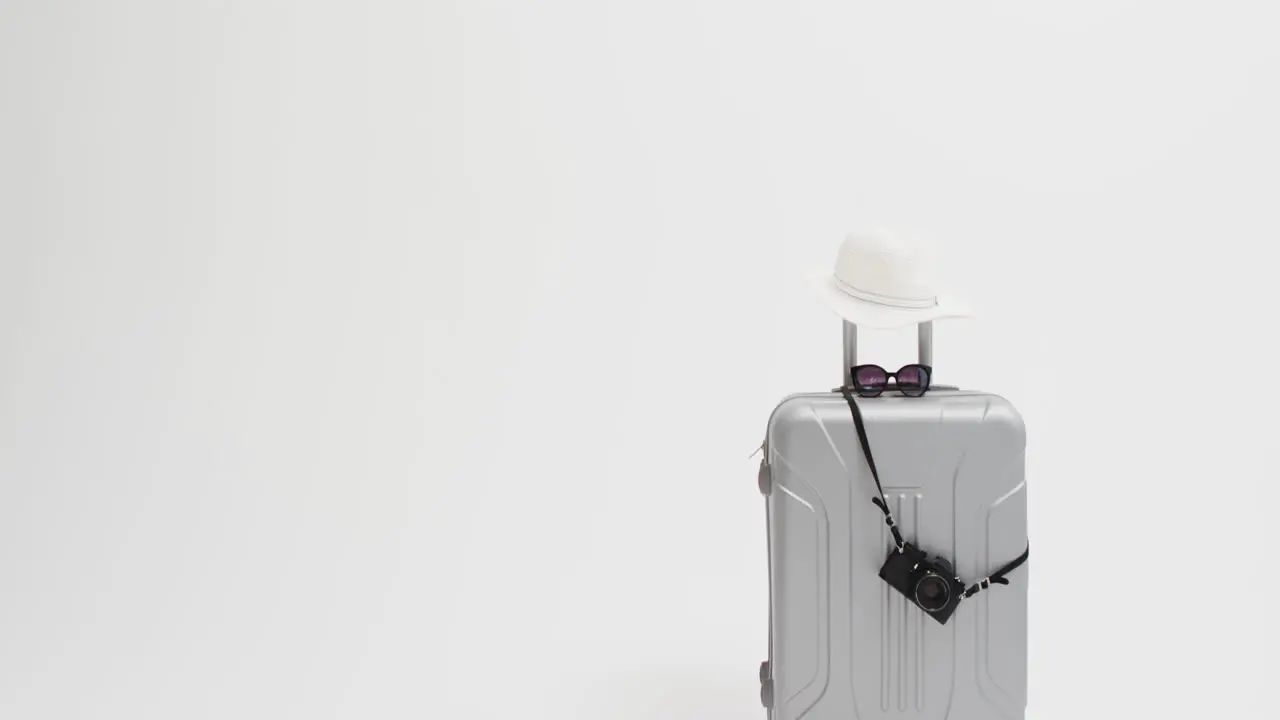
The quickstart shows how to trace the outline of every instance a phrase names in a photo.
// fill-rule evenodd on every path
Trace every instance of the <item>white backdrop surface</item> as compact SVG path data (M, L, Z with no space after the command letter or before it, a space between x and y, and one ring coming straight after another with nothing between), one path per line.
M1003 393L1027 418L1033 566L1029 718L1273 717L1275 546L1275 277L1280 154L1280 13L1270 3L1080 2L1065 4L550 0L546 2L7 2L0 4L0 718L400 718L700 720L761 717L755 673L766 647L764 530L752 459L770 408L788 392L829 388L838 379L838 322L806 294L803 269L829 263L845 231L893 222L938 242L948 283L972 299L980 317L937 328L938 381ZM864 341L864 356L892 366L911 357L911 334L878 333Z

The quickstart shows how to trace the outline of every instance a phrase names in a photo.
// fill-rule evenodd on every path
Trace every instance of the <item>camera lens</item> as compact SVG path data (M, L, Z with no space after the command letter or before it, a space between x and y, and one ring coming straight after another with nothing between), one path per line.
M930 573L921 578L916 585L915 594L917 603L924 609L931 612L935 612L943 609L949 604L951 593L950 585L945 579L935 574Z

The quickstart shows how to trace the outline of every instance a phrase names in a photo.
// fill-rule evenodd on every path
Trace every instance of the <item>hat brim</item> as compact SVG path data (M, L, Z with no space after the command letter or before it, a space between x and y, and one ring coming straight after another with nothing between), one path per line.
M925 308L903 308L884 305L854 297L841 290L830 270L816 270L809 271L807 278L809 285L828 308L847 321L862 327L882 329L896 328L946 318L959 318L972 316L968 304L956 298L939 295L935 304Z

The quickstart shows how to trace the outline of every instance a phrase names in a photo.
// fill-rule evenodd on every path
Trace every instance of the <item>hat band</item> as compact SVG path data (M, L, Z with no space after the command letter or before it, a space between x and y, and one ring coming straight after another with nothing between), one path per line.
M936 295L926 298L907 298L885 295L860 289L843 281L837 276L833 275L833 278L840 289L846 294L859 299L874 303L893 307L909 309L921 309L933 307L937 305Z

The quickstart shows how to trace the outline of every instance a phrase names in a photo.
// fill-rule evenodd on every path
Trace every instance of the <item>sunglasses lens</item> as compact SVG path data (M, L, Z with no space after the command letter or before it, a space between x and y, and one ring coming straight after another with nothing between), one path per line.
M896 375L898 386L905 395L916 397L922 395L927 391L929 384L929 372L921 365L908 365L900 369Z
M878 394L882 392L887 383L887 372L882 368L872 365L856 367L853 379L856 388L860 394Z

